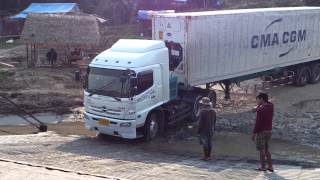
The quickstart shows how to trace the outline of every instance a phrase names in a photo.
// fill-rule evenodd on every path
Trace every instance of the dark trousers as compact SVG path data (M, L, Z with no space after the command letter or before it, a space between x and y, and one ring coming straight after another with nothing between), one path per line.
M204 156L207 157L211 157L212 145L211 139L213 139L209 136L204 138L202 136L202 143L201 143L203 147Z
M49 63L53 66L56 62L56 59L48 59Z
M203 149L205 157L211 157L212 146L210 141L210 145L207 147L204 146Z

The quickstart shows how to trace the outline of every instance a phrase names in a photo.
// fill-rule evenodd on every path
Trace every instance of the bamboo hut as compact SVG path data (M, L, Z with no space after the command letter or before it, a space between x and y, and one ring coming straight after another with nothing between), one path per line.
M21 40L26 43L28 62L28 66L40 66L46 64L46 54L49 49L53 48L57 51L58 55L58 64L63 64L67 62L70 56L70 52L75 48L81 48L83 52L95 50L99 44L100 38L99 27L96 18L89 15L69 15L47 14L29 14L25 23L21 36Z
M29 13L30 14L61 14L76 15L81 14L81 12L77 3L31 3L27 8L15 15L4 18L4 23L3 34L7 36L11 36L18 37L20 36L26 19Z

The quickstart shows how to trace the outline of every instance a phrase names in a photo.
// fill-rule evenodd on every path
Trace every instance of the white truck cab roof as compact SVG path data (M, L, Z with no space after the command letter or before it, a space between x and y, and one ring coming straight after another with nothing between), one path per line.
M104 51L94 58L90 64L90 65L95 67L100 66L107 66L127 68L141 67L161 63L161 58L160 60L158 54L164 50L168 51L167 50L164 41L150 40L137 40L125 39L121 39L113 45L110 49Z
M158 49L164 48L166 47L164 43L165 42L154 40L145 40L127 39L120 39L119 41L114 44L111 48L112 51L117 52L137 53L143 53Z

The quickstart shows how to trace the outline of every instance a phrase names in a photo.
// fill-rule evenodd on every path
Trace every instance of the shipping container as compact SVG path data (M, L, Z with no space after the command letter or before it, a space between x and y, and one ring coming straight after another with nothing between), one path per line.
M181 46L181 50L171 50L170 55L181 61L173 68L176 73L182 75L178 78L186 84L193 86L230 79L234 79L270 70L320 59L320 7L290 7L286 8L251 9L200 12L160 14L153 17L153 39L158 40L163 40L169 44L177 44Z

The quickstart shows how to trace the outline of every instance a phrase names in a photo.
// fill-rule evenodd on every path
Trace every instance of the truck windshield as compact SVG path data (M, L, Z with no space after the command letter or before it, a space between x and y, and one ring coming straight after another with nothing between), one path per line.
M89 67L89 68L87 76L86 88L85 86L86 91L92 94L95 94L107 96L119 98L128 98L129 96L129 74L127 70L121 70L109 69L101 68Z

